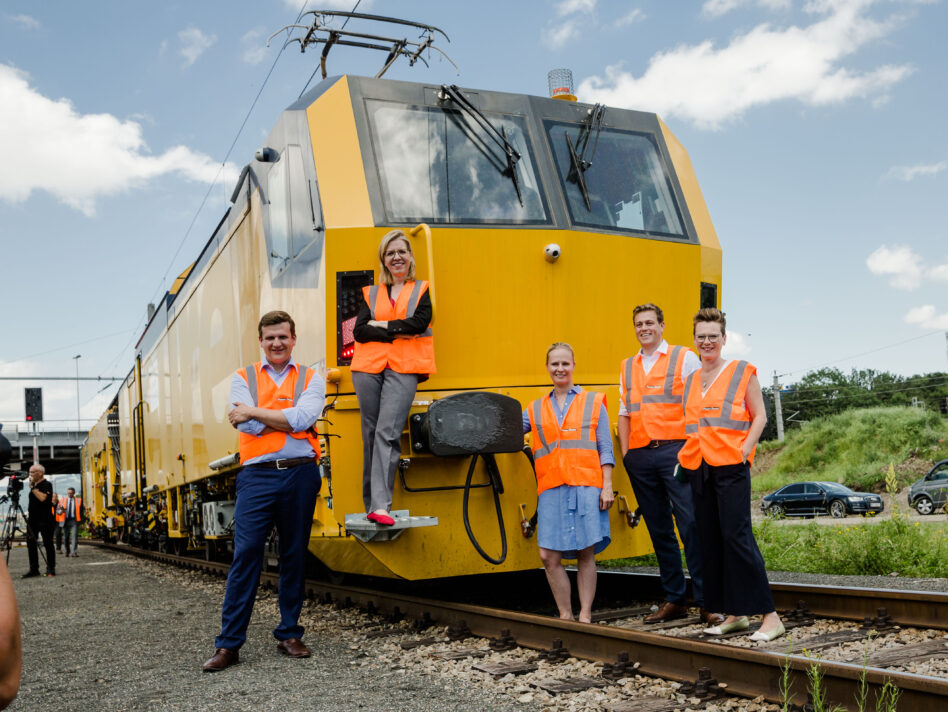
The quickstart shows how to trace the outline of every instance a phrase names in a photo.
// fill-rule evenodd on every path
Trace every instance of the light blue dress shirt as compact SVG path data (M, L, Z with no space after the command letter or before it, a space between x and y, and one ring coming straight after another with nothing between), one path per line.
M602 405L598 421L596 433L597 449L600 454L600 465L615 465L615 459L608 415L604 404ZM562 426L566 414L574 398L582 390L579 386L573 385L567 395L562 410L559 409L556 399L552 397L554 390L550 390L550 398L558 424ZM523 430L524 434L530 432L530 424L528 410L523 410L522 415Z
M308 386L304 389L295 406L281 410L293 432L302 432L312 427L321 414L325 399L325 380L315 372ZM244 465L281 459L312 457L316 454L307 439L292 438L288 434L284 445L279 451L249 459ZM253 405L254 399L244 378L236 372L233 377L230 392L230 410L235 402ZM299 369L292 357L282 371L278 372L267 362L263 362L262 371L280 386L288 375L291 369ZM258 435L267 427L255 418L239 424L236 429L245 434Z

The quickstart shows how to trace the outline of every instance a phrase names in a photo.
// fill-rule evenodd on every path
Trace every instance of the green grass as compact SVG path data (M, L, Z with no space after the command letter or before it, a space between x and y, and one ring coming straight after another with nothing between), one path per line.
M783 445L772 441L760 445L760 461L773 463L752 477L752 490L756 495L770 492L790 482L810 480L836 481L861 491L883 491L886 468L893 462L898 470L900 464L913 457L932 462L948 457L948 422L938 414L921 409L898 407L855 409L815 420L789 431ZM905 486L919 478L915 471L901 473L899 486Z
M780 525L767 520L754 527L755 536L768 569L772 570L849 575L886 575L897 571L901 576L923 578L948 578L948 524L940 522L920 522L901 517L862 525Z

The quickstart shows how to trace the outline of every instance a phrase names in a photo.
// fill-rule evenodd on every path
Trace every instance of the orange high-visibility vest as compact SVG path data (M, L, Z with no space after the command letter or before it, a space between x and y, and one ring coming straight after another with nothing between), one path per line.
M67 497L61 497L57 506L56 511L58 512L60 507L62 508L62 513L61 518L57 513L56 521L60 521L65 522L69 498ZM74 512L75 520L77 523L81 521L81 496L74 496Z
M683 440L685 436L682 403L684 388L681 377L684 360L687 350L681 346L674 346L666 353L660 355L646 376L640 354L623 360L620 370L620 390L629 418L629 431L628 448L637 448L647 446L651 440Z
M255 406L270 409L285 409L296 405L300 396L316 374L313 370L301 365L291 369L278 387L269 374L263 370L262 361L236 371L247 383ZM321 453L318 438L315 432L311 429L304 432L292 432L273 431L260 435L255 435L239 432L239 454L242 462L281 450L285 444L287 436L308 440L315 453L314 457L318 459Z
M377 342L355 343L351 370L369 373L381 373L386 367L404 374L432 374L436 371L435 367L432 330L430 324L424 333L407 337L395 338L392 343ZM405 282L393 307L385 285L372 285L363 288L363 294L373 320L386 321L409 318L414 315L420 298L428 289L428 281L420 280Z
M598 392L579 391L574 397L564 418L562 426L558 424L550 395L535 400L527 409L532 435L531 442L533 450L539 494L546 490L563 485L602 487L603 479L596 437L598 421L606 396Z
M700 370L691 375L686 382L684 403L686 442L679 452L678 458L682 466L689 469L696 469L701 466L702 460L713 466L737 464L742 461L741 449L747 437L752 417L744 405L749 379L756 374L756 367L745 361L733 361L728 363L705 394L701 393ZM756 446L747 459L752 464Z
M54 508L55 520L58 523L63 523L65 520L66 513L63 507L62 500L59 500Z

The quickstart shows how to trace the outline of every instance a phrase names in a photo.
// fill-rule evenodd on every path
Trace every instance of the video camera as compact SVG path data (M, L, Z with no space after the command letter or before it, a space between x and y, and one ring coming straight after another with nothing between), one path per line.
M4 468L10 461L12 454L12 447L8 439L0 431L0 477L7 475L9 476L7 488L7 494L12 497L18 496L23 487L23 481L28 478L28 474L14 471L8 471Z

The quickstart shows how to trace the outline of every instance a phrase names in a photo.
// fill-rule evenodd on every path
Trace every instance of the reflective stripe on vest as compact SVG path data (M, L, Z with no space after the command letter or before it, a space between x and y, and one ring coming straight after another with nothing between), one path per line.
M685 438L684 421L682 409L683 398L680 377L687 349L681 346L673 346L666 354L660 354L649 373L645 374L641 354L626 359L622 373L624 402L629 419L629 430L628 447L633 448L644 447L652 440L677 440ZM660 378L661 393L651 393L647 390ZM661 364L665 372L656 371Z
M533 402L527 409L533 435L532 443L538 484L538 493L566 484L574 486L602 486L602 471L596 438L596 431L605 396L601 393L581 391L572 400L561 425L557 421L550 396L545 396Z
M722 390L720 380L726 374L722 372L705 394L701 394L700 371L691 375L686 383L684 405L686 421L685 427L687 439L679 454L679 461L686 468L697 469L703 460L711 465L718 466L740 463L742 458L742 448L751 424L750 415L744 405L748 380L757 370L745 360L726 365L725 371L730 371L726 387ZM718 415L709 417L700 415L708 410L717 411ZM737 408L743 418L733 417ZM754 451L748 456L748 462L752 462Z
M404 338L397 338L391 343L378 341L356 342L351 366L351 371L379 373L388 368L400 373L434 374L435 370L433 342L433 332L430 325L423 333ZM421 297L429 287L425 280L404 283L410 290L402 289L393 306L383 285L375 284L362 289L372 320L385 321L406 319L414 316Z
M285 445L287 436L308 441L314 452L314 457L319 458L321 454L318 436L312 428L304 432L290 433L275 430L258 436L240 432L239 439L240 460L244 462L267 454L279 452ZM288 379L295 378L291 407L295 407L307 384L317 373L305 366L297 364L279 385L267 375L274 387L271 400L261 406L272 409L280 409L278 397ZM262 361L238 370L238 375L242 376L247 383L254 406L260 406L258 370L262 371Z

